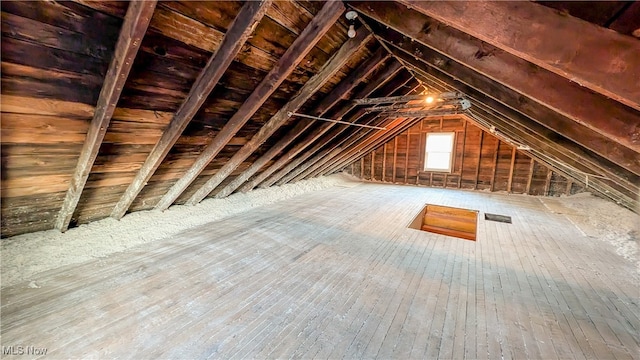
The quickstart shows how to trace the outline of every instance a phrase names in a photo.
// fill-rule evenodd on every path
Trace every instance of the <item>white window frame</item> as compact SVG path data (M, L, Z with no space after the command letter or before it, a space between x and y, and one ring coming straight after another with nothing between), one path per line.
M424 171L431 172L435 172L450 173L452 172L456 139L455 132L432 132L426 134L424 153L424 162L423 167ZM451 138L451 148L446 151L442 151L443 149L428 151L429 141L429 137L434 135L449 135ZM447 168L431 168L427 167L429 155L429 153L438 154L449 154L449 163Z

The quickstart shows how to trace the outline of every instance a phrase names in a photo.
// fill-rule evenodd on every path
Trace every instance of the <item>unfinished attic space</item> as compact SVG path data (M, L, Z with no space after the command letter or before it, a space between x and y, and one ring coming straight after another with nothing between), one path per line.
M640 2L455 1L94 1L1 1L1 282L0 333L2 358L207 359L640 359L640 187Z

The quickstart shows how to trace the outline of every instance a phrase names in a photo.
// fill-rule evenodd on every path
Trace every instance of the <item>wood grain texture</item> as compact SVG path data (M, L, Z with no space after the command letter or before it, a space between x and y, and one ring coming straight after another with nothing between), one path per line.
M545 194L545 182L532 182L534 171L530 165L533 161L527 154L517 150L512 146L506 144L467 120L447 120L444 130L456 132L462 140L456 142L454 152L461 155L455 157L451 168L455 171L462 171L460 177L460 186L457 179L453 181L446 181L450 177L441 176L436 172L423 172L424 165L419 161L419 154L424 151L419 140L406 142L408 134L426 134L432 132L441 132L440 118L430 120L426 119L417 123L402 133L386 141L383 146L388 146L388 152L395 163L394 170L398 167L398 171L392 174L394 182L402 184L415 184L416 180L412 177L404 177L407 173L427 173L432 182L425 184L418 182L420 186L471 188L493 191L503 191L521 193ZM404 166L406 158L412 158L407 167ZM368 176L366 180L374 180ZM517 169L516 164L522 165ZM562 180L565 185L567 180ZM554 194L560 196L560 192Z
M491 123L500 122L503 130L507 130L510 134L524 143L534 146L544 153L554 151L556 158L566 158L567 151L576 155L580 160L576 161L567 159L560 161L571 163L571 167L578 168L583 167L587 171L601 171L610 175L611 182L600 182L596 187L603 196L610 198L615 198L617 203L623 203L630 209L634 210L638 191L637 185L633 185L634 181L628 182L637 176L622 169L601 158L600 159L592 158L593 154L573 144L567 139L558 141L560 134L552 131L543 135L545 131L537 127L536 123L509 108L492 98L432 68L421 67L415 58L399 53L395 53L422 78L426 79L444 91L463 90L475 103L477 108L481 108L483 113L482 118L489 119ZM525 137L531 137L532 131L543 137L548 136L548 140L544 140L535 145L528 140L521 140ZM584 177L576 174L572 176L575 181L584 183ZM615 152L620 152L624 147L612 145ZM519 133L514 136L512 130ZM476 113L475 107L471 112ZM622 157L633 158L629 155ZM590 166L584 167L587 162Z
M341 81L322 101L311 113L316 116L322 116L342 98L350 91L363 79L369 76L373 70L382 64L388 55L381 47L372 57L368 59L355 70L346 78ZM225 197L230 194L241 186L279 153L312 125L312 121L301 120L299 124L266 153L257 160L246 170L225 187L216 194L217 198Z
M280 58L277 63L261 83L257 86L249 97L207 147L202 152L188 171L165 195L156 206L156 209L163 210L169 207L197 177L237 131L241 128L292 71L329 29L345 8L341 3L329 2L323 8Z
M325 133L335 126L331 123L321 125L321 130L304 138L296 148L281 157L275 163L258 175L248 183L242 187L241 191L248 191L259 185L266 186L273 184L283 176L295 168L323 146L327 138L332 139L338 135L340 130L334 130L330 135ZM374 92L377 88L385 83L395 74L400 70L400 64L395 62L388 65L373 75L375 78L357 92L355 96L365 97ZM350 103L346 103L333 113L332 116L343 117L356 106ZM351 122L355 121L364 114L353 114L349 116ZM303 151L315 142L312 148L305 151L302 155L298 155L294 160L293 157ZM343 126L336 128L344 130L347 127ZM292 163L286 163L293 159ZM325 136L318 140L321 135ZM375 76L377 75L386 75L384 76Z
M77 165L55 225L57 229L63 232L67 230L103 140L125 83L132 67L135 58L156 6L156 1L130 3L128 8L109 68L96 105L94 116L88 129L82 151L80 153Z
M295 112L339 70L359 48L366 44L371 35L368 31L360 31L355 37L348 40L342 46L323 67L321 70L310 79L305 84L293 98L282 107L278 111L251 139L251 140L240 149L234 155L221 169L193 194L188 203L193 206L201 201L220 184L247 158L263 143L290 119L289 114Z
M471 359L526 358L562 359L567 357L633 358L638 348L637 333L640 326L635 266L617 255L613 246L603 241L591 241L565 215L550 211L539 198L386 184L362 184L351 188L334 187L263 207L186 231L171 239L163 240L107 257L42 273L33 279L40 288L29 288L27 282L2 289L3 317L1 336L6 343L37 342L54 358L86 357L227 358L459 358ZM513 225L478 220L478 241L474 242L413 230L405 227L427 202L512 216ZM542 200L557 209L564 209L550 199ZM97 315L111 320L106 323L95 320Z
M533 66L526 60L469 36L465 33L450 27L442 26L436 21L415 11L406 11L406 7L398 3L390 2L379 2L375 3L355 3L351 5L360 11L391 27L415 41L418 41L432 49L442 53L479 73L487 76L546 106L563 114L580 124L584 125L640 153L640 138L633 134L640 130L640 116L637 111L607 97L595 93L584 87L575 78L570 81L555 73ZM409 42L393 37L396 44L405 48L410 48ZM419 48L412 48L413 53L418 53ZM428 27L428 32L421 31ZM384 37L385 33L378 33Z
M393 35L390 31L385 39L393 48L392 52L406 61L421 67L431 73L439 72L447 74L474 89L490 96L507 106L523 113L541 124L574 141L589 150L595 152L622 167L637 174L640 174L640 166L637 147L628 143L625 147L605 136L600 131L576 123L562 113L555 111L519 94L514 90L499 83L439 53L419 44L411 42L407 40L401 44L397 44L391 39ZM630 113L630 123L635 124L640 119L639 115ZM630 134L635 133L634 124L625 133ZM421 53L420 57L414 56L416 52ZM409 46L403 48L403 44Z
M247 3L239 12L221 42L220 46L197 78L189 93L149 155L128 188L114 208L111 214L113 218L120 219L125 213L183 132L187 125L195 115L225 72L244 44L254 31L272 2L268 1Z
M640 93L635 80L640 77L640 59L636 56L640 51L640 45L635 39L585 23L575 18L563 16L548 8L532 3L431 3L424 1L404 0L400 2L409 5L416 10L508 52L597 92L640 110ZM555 36L561 28L563 36ZM523 37L529 41L520 41ZM566 38L575 40L567 42Z

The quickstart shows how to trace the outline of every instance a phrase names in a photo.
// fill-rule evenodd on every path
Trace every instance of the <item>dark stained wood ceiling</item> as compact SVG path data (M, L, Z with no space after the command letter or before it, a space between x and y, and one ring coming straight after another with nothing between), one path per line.
M81 0L65 2L2 1L2 237L55 228L62 229L111 216L119 220L126 212L166 208L172 204L194 204L206 197L224 197L234 192L282 184L342 170L416 124L420 118L381 118L352 103L353 99L451 90L463 92L474 104L465 121L485 121L509 138L531 148L527 155L578 185L637 211L640 176L640 22L638 2L507 2L483 3L262 1L245 3L238 1L98 2ZM388 128L386 132L284 116L286 110ZM348 40L345 12L353 8L359 13L356 39ZM500 33L506 26L516 34Z

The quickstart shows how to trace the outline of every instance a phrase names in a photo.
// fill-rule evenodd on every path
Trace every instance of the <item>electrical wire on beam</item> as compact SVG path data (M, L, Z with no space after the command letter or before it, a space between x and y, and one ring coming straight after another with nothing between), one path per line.
M387 128L361 124L352 123L344 121L332 119L325 118L309 115L292 112L287 112L288 117L293 117L291 116L306 118L316 120L323 121L340 124L344 124L346 125L359 127L375 129L380 130L387 130Z

